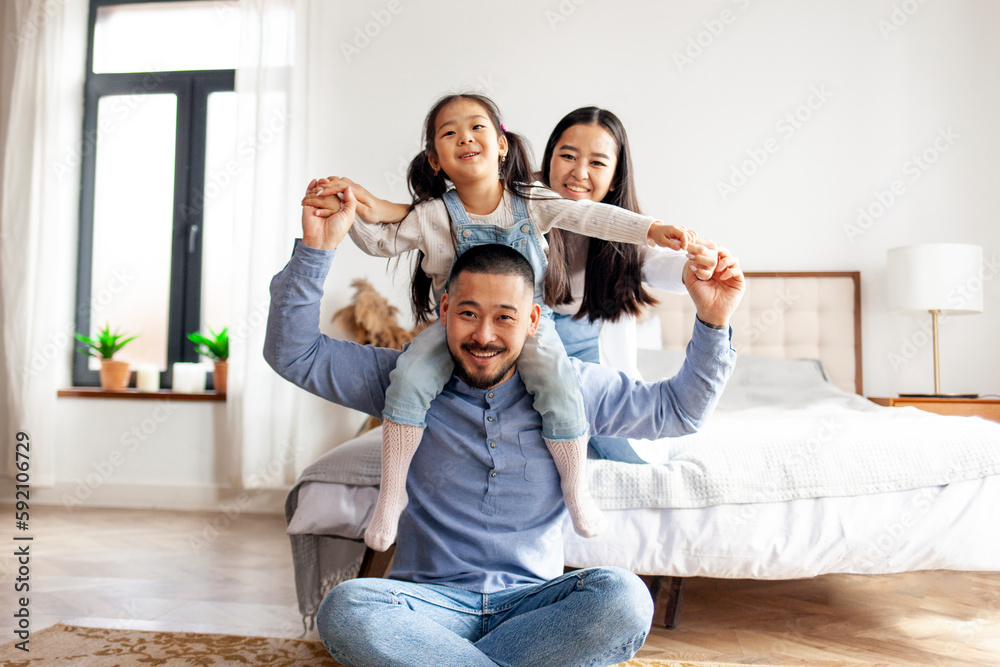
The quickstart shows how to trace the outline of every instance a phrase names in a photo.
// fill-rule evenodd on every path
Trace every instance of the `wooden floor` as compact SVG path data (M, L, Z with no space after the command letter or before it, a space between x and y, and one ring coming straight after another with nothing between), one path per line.
M281 516L234 514L34 507L31 513L30 609L32 633L60 621L89 626L220 632L254 635L297 637L304 631L296 604L289 547ZM687 580L678 630L655 628L638 656L647 657L793 665L1000 665L1000 575L933 572L877 577L834 575L799 581ZM13 640L14 579L18 566L6 546L0 559L0 627L2 642ZM5 521L4 544L14 545L12 521ZM10 518L13 508L0 508Z

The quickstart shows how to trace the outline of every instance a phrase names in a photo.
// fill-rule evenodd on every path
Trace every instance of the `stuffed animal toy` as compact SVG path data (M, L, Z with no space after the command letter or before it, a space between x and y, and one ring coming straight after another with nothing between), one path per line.
M397 319L398 309L390 304L368 281L362 278L356 278L351 284L355 291L352 303L338 310L332 317L332 321L341 337L361 344L400 349L414 338L428 323L424 323L413 329L405 329L399 325ZM364 432L382 423L376 417L369 417L359 432Z
M352 303L339 310L333 315L332 322L343 333L345 338L362 344L399 349L414 338L416 332L402 328L397 321L398 309L390 304L368 281L362 278L356 278L350 285L356 290Z

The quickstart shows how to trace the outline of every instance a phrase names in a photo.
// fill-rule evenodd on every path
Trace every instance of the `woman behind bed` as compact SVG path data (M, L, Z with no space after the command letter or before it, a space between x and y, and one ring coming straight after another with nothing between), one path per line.
M656 303L643 284L674 293L685 293L684 272L702 266L714 266L717 260L715 244L704 239L688 246L687 253L665 249L645 247L586 237L565 230L553 229L546 236L550 247L545 289L546 301L556 315L556 328L568 353L585 361L604 363L637 379L641 377L636 366L636 316L644 306ZM603 202L640 214L627 135L620 119L610 111L591 106L576 109L562 118L549 136L542 161L541 180L563 198Z

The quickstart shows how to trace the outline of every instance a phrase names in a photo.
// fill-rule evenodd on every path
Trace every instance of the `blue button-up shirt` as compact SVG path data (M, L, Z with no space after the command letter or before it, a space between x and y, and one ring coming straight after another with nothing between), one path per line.
M558 472L541 436L541 420L517 372L510 379L490 389L474 389L454 375L430 407L423 439L410 465L407 481L408 504L399 523L396 552L390 577L417 582L432 582L485 593L496 592L514 584L537 583L559 576L563 570L562 525L565 511ZM400 352L332 339L319 332L320 299L335 252L318 250L297 242L292 258L271 283L271 303L264 354L269 364L283 377L318 396L374 416L381 416L389 375ZM572 360L580 377L591 434L652 439L695 432L711 412L736 360L728 330L715 330L697 322L682 370L673 378L655 383L632 382L628 377L601 366Z

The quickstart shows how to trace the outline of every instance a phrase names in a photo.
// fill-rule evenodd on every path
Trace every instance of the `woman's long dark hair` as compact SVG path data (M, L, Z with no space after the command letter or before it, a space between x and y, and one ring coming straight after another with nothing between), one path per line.
M642 285L643 256L641 246L590 238L586 262L584 294L581 306L574 318L587 317L590 322L600 319L615 321L625 314L637 315L643 305L654 305L658 302ZM628 140L623 124L612 112L596 107L584 107L575 110L563 117L552 131L545 148L542 165L542 181L548 186L550 182L551 161L558 142L566 130L575 125L598 125L610 133L618 148L616 168L611 188L602 201L641 214L638 203ZM551 306L569 303L573 300L565 253L564 232L553 227L548 233L549 257L545 286L546 302Z
M449 104L459 99L471 100L481 105L488 115L499 135L505 136L509 147L506 157L498 166L499 179L504 189L514 193L523 194L533 180L531 166L532 160L527 142L521 135L504 129L498 108L494 102L485 96L474 93L462 93L444 96L437 101L426 116L423 132L424 149L411 161L407 174L408 186L413 199L413 206L432 199L441 198L447 189L446 174L441 170L435 172L428 158L435 153L434 143L437 115ZM417 323L427 321L434 314L436 305L432 297L432 278L421 268L425 253L418 251L411 282L411 303Z

